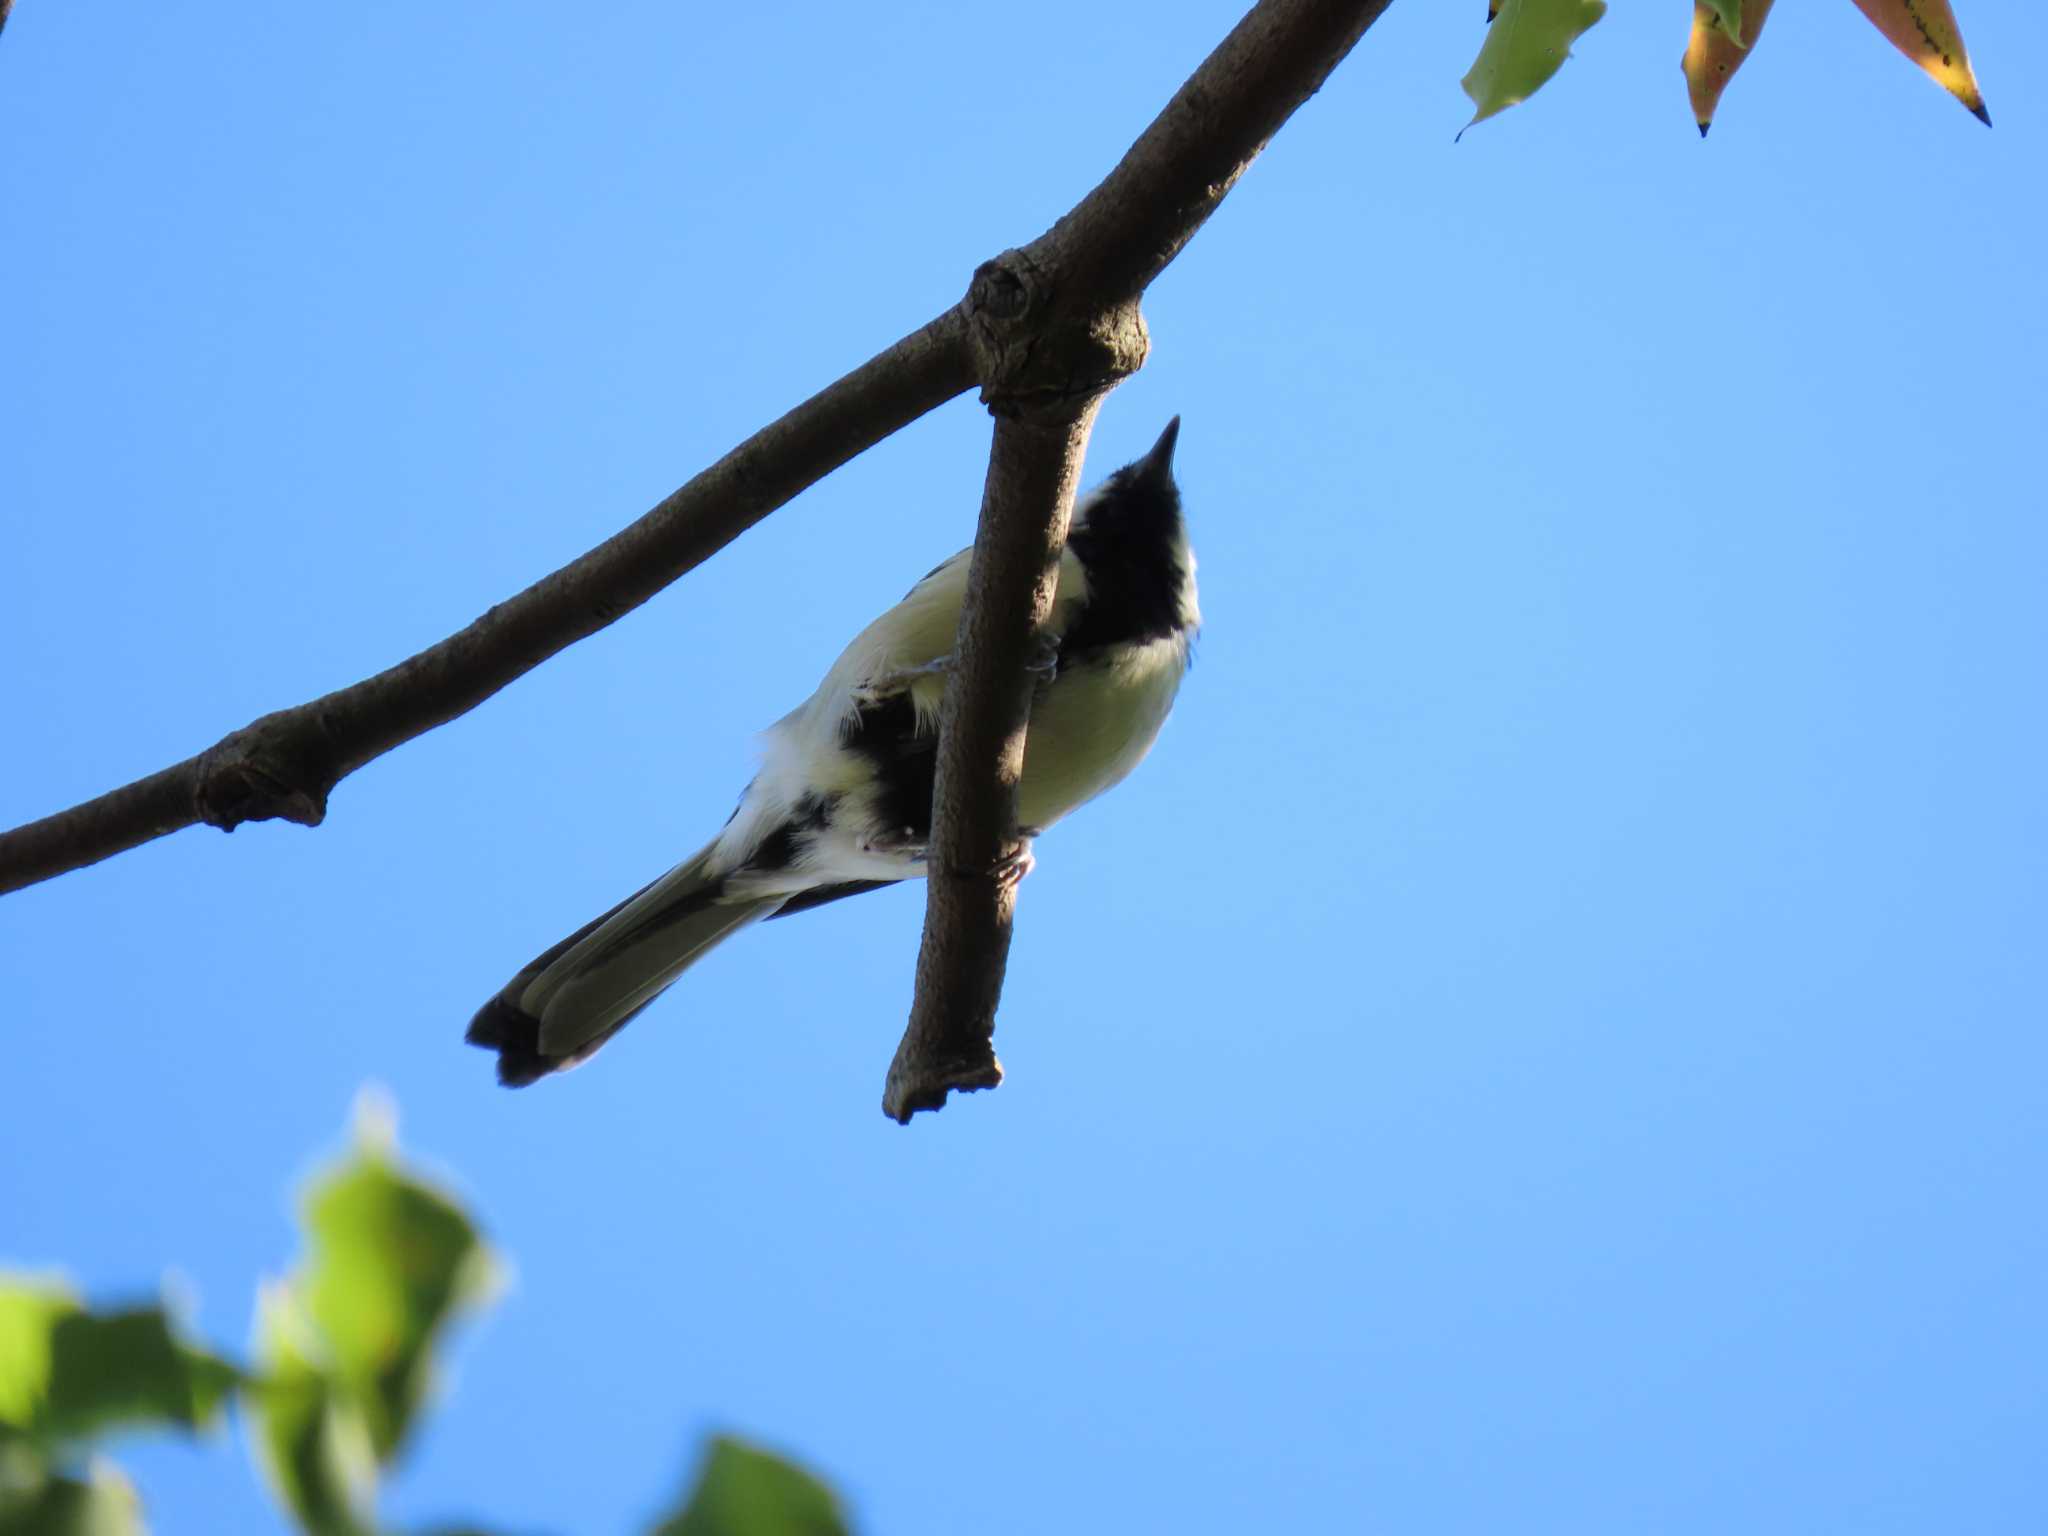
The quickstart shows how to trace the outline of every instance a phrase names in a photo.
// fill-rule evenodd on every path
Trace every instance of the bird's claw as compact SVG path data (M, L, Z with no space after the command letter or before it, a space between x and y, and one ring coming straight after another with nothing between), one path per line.
M905 827L876 832L863 839L860 845L862 852L893 857L909 856L921 862L926 857L927 843L913 827Z
M1027 647L1025 664L1028 671L1037 675L1037 681L1042 686L1050 683L1057 677L1060 648L1059 639L1047 631L1037 631L1032 637Z
M1011 887L1018 885L1036 865L1029 833L1020 828L1021 841L1015 848L998 860L991 871L1000 885Z
M873 705L906 691L920 678L943 674L952 668L954 658L949 652L923 664L895 670L856 686L850 692L858 705Z
M851 688L851 697L858 706L871 706L901 694L922 678L943 675L953 667L955 659L949 652L923 664L894 670ZM1057 636L1040 630L1033 635L1027 646L1025 666L1040 687L1048 685L1057 677L1060 646Z

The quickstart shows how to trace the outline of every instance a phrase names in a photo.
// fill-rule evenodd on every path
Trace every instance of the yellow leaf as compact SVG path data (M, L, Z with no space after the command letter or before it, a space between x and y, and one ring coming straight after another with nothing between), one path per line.
M1948 0L1854 0L1858 6L1883 35L1989 127L1991 122Z
M1694 116L1702 137L1708 132L1721 96L1731 78L1747 58L1750 49L1731 35L1716 7L1707 0L1696 0L1690 37L1682 62ZM1744 23L1750 45L1759 36L1774 0L1744 0Z

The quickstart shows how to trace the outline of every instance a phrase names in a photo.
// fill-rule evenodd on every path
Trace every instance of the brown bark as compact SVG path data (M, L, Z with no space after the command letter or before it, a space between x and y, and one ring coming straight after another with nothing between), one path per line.
M318 825L337 781L397 745L460 715L552 655L630 611L838 465L975 383L997 421L958 649L943 711L926 925L911 1020L890 1070L883 1107L896 1118L943 1104L947 1091L999 1081L991 1038L1014 912L1015 784L1028 727L1030 633L1046 609L1089 430L1103 394L1143 364L1147 343L1138 298L1202 225L1280 125L1314 92L1391 0L1260 0L1196 71L1102 182L1040 238L981 267L965 300L756 434L612 539L492 610L452 637L359 684L257 720L197 756L74 808L0 836L0 893L52 877L201 821L224 829L265 817Z
M108 794L0 836L0 894L102 860L146 841L201 822L229 831L245 821L279 818L313 827L324 819L328 794L343 777L413 737L463 714L551 656L631 611L824 475L974 383L974 359L963 317L957 307L935 319L755 434L620 533L480 617L461 631L373 677L296 707L264 716L196 756Z
M1018 892L1004 856L1015 850L1014 789L1028 728L1027 613L1044 617L1071 507L1080 454L1101 395L1143 363L1147 339L1137 300L1198 229L1276 130L1319 86L1390 0L1265 0L1251 11L1188 80L1105 180L1041 238L984 266L967 300L986 401L998 416L988 480L942 721L926 915L911 1016L884 1083L883 1111L902 1122L917 1110L941 1107L949 1091L993 1086L1002 1079L992 1040Z
M1061 554L1099 396L1086 396L1069 412L998 419L955 657L955 674L979 681L948 689L942 714L928 870L929 895L911 1018L890 1069L884 1096L884 1111L903 1123L917 1110L942 1107L948 1090L993 1087L1002 1079L992 1037L1025 845L1017 834L1016 805L1033 690L1032 675L1020 664L1032 637L1051 617Z

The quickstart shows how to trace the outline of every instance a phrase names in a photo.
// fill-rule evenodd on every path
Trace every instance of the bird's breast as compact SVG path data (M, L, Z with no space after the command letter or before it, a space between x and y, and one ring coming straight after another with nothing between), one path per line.
M1178 633L1133 646L1112 647L1062 670L1032 708L1019 793L1019 824L1043 829L1120 781L1146 756L1170 712L1187 665L1188 638Z

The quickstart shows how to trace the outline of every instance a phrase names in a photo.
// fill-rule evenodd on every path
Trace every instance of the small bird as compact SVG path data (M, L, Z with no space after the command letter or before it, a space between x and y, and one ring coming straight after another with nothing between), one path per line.
M972 551L962 551L927 575L893 608L856 635L809 699L766 731L762 766L724 828L705 848L531 961L476 1014L467 1041L497 1052L499 1082L521 1087L585 1061L710 949L746 926L925 874L935 772L938 719ZM1053 609L1032 663L1038 674L1018 795L1018 817L1029 866L1029 839L1126 777L1150 749L1175 700L1199 621L1195 572L1171 465L1180 423L1175 417L1146 456L1119 470L1078 501L1061 563Z

